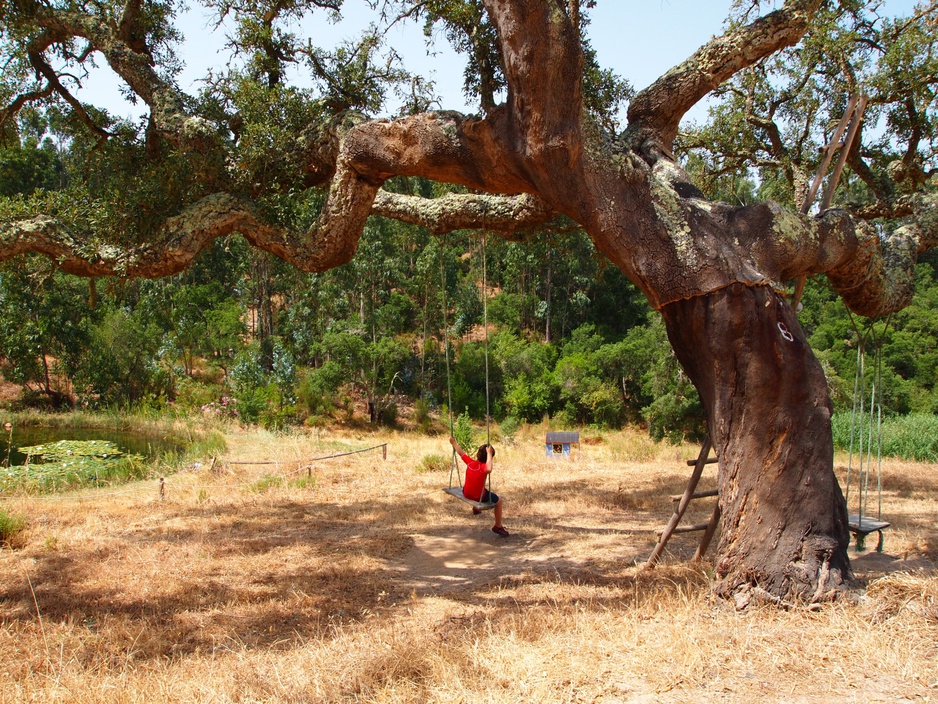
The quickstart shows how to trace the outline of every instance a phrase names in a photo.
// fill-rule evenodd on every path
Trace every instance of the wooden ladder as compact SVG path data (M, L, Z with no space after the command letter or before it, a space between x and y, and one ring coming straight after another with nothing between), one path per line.
M655 566L671 536L678 533L705 531L694 557L694 561L701 559L708 548L720 519L719 501L715 506L710 521L684 527L678 526L692 499L718 496L718 490L695 492L704 468L708 464L718 463L718 459L709 457L712 445L709 435L703 444L697 460L688 460L687 465L695 467L683 494L672 496L672 500L678 503L668 524L659 534L659 540L645 566L650 569Z
M822 196L819 212L829 209L833 197L861 124L868 100L868 96L861 94L855 94L850 97L842 119L835 130L831 140L825 149L825 154L802 205L801 212L807 215L813 205L820 187L826 175L834 154L840 149L840 154ZM792 304L797 314L806 281L806 275L802 275L796 281Z

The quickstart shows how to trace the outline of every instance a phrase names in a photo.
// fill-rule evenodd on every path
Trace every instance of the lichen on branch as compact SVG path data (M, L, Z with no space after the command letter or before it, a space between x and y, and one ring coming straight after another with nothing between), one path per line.
M449 194L431 199L392 193L380 189L371 212L378 215L425 227L436 235L460 229L485 229L510 234L549 222L556 215L548 205L535 196L526 194L517 196L499 196L479 194Z

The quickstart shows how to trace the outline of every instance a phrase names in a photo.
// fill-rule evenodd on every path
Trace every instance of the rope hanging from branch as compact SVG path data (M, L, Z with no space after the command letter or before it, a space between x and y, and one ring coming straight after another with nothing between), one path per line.
M489 368L489 350L487 312L487 283L486 238L483 234L482 243L482 286L484 338L486 413L486 444L491 444L490 415ZM449 413L450 435L454 436L455 426L452 405L451 367L449 357L449 331L447 319L446 284L443 242L440 246L441 295L445 359L447 382L447 400ZM467 498L462 494L463 478L458 466L455 447L452 452L448 487L443 489L449 494L472 505L475 509L486 510L494 508L495 504L474 501ZM485 488L492 493L490 472L486 477ZM458 486L453 483L454 473L458 481Z
M852 313L847 310L857 338L857 362L850 430L850 438L845 499L849 508L854 459L857 458L858 521L862 522L869 512L870 473L874 462L874 441L875 448L877 502L876 520L882 519L882 347L890 321L888 317L881 332L877 335L875 329L875 320L870 320L862 334ZM867 353L871 344L873 348L872 382L868 383L867 366Z

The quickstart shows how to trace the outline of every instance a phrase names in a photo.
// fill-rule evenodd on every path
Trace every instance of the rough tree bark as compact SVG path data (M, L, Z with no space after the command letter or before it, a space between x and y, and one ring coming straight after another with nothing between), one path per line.
M722 534L716 568L718 593L728 594L741 584L756 584L776 595L796 594L809 600L824 597L831 588L850 582L850 570L846 550L849 541L846 506L832 469L833 451L830 427L831 411L824 376L787 301L769 287L734 284L717 292L668 304L661 310L677 356L696 384L708 416L711 439L718 457Z
M64 270L81 275L165 276L186 266L211 239L233 232L305 270L326 270L352 257L367 216L372 212L423 225L438 233L465 227L489 228L509 235L562 215L576 221L661 313L678 358L699 390L720 462L720 499L725 525L717 557L718 593L729 594L742 585L756 584L776 595L820 599L851 584L844 501L833 471L829 403L824 376L787 301L776 290L776 283L812 273L825 273L850 307L864 315L880 314L908 304L916 255L937 243L935 198L919 197L908 209L916 215L905 228L884 239L840 210L809 218L768 203L743 209L704 200L670 153L680 119L690 107L732 75L803 37L821 0L788 0L776 11L714 39L633 98L625 133L605 136L584 111L581 83L583 60L574 0L483 0L498 35L508 88L504 104L488 106L483 117L436 111L394 120L370 121L345 115L300 134L295 155L307 185L328 184L327 200L317 223L306 233L287 232L264 221L242 195L220 192L194 203L164 225L147 245L124 251L99 246L93 251L70 235L67 225L46 214L0 224L0 259L33 250L58 259ZM100 23L42 6L36 15L56 37L80 37L94 46L150 107L154 127L174 148L205 153L223 147L211 124L187 114L181 94L152 68L146 54ZM380 186L393 176L419 176L461 185L477 193L429 200L387 193Z

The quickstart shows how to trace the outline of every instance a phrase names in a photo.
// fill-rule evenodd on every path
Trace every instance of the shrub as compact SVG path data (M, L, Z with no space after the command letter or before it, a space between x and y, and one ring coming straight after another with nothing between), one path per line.
M283 483L283 479L278 476L265 474L250 486L251 490L257 493L262 493L274 488L279 488Z
M424 473L439 472L444 473L449 470L451 463L450 459L439 454L430 454L423 457L417 467L417 473Z
M474 432L468 410L458 416L455 421L453 429L453 435L459 444L469 455L474 456L477 445L474 440Z
M268 406L259 413L258 420L261 426L265 429L270 431L279 432L283 431L290 426L299 424L300 420L294 405L282 407L278 407Z
M499 426L501 433L507 442L514 442L514 437L520 429L520 423L518 419L513 416L508 416Z
M18 541L18 537L25 528L27 523L25 517L7 512L4 508L0 508L0 545L7 547L13 547Z
M195 380L187 376L182 376L175 383L175 405L185 411L201 408L215 401L219 396L219 385L208 383L203 381Z
M316 478L312 476L301 476L290 481L289 486L301 490L312 489L316 487Z
M227 448L227 444L223 434L216 430L208 433L192 442L188 447L185 454L192 457L205 457L216 456L224 452Z
M344 373L340 365L334 361L328 359L321 367L309 370L300 385L298 393L300 403L305 406L311 416L331 414L335 409L335 398L344 380Z
M276 385L269 382L267 375L262 363L262 356L258 350L249 349L241 352L236 356L230 376L234 394L237 400L238 413L242 421L250 423L257 422L262 411L266 409L270 401L274 401L278 393Z
M432 429L433 421L429 411L431 407L428 400L421 398L416 401L414 405L414 423L420 428L422 432L427 433Z
M378 423L386 427L396 427L398 416L398 407L396 403L390 402L385 404L381 404L379 407L377 418Z

